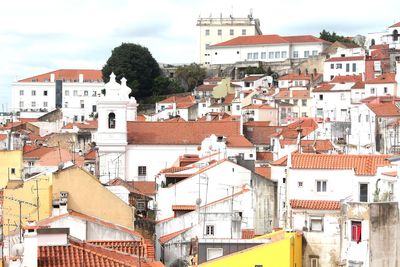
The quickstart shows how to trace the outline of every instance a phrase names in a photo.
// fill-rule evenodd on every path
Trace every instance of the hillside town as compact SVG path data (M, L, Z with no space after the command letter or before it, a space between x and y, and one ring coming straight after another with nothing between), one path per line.
M302 35L262 34L260 21L250 13L247 17L198 17L195 27L199 35L198 64L207 75L186 91L162 95L151 105L137 100L127 74L111 68L107 74L101 69L85 69L78 65L73 69L53 69L46 73L35 73L11 83L11 103L8 111L0 113L0 142L1 266L17 267L118 266L166 267L194 266L309 267L340 266L353 267L398 266L400 259L400 184L396 184L400 173L400 24L382 25L386 30L332 42L306 33ZM180 65L159 64L165 79L177 81Z

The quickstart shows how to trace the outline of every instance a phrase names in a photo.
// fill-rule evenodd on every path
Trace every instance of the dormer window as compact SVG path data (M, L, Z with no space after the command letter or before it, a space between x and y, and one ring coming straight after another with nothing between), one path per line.
M109 112L108 119L108 128L113 129L115 128L115 113L111 112L110 114Z

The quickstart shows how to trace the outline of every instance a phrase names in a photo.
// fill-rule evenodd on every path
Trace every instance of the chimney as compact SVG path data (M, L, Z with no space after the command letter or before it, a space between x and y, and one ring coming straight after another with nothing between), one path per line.
M60 192L59 207L59 215L62 215L68 213L68 204L67 206L68 200L68 192L62 191Z
M50 82L55 82L55 75L56 74L52 73L50 75Z
M21 267L37 267L38 265L38 242L37 231L38 227L35 222L30 221L24 229L24 251L22 263Z
M60 214L60 204L59 200L53 200L52 203L52 217L59 216Z
M84 79L84 78L83 74L79 74L79 83L83 83Z

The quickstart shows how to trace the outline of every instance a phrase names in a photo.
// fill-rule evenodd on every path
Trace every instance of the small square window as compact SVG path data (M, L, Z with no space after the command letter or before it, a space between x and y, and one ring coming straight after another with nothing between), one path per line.
M31 94L32 96L36 96L36 91L34 90L32 90Z
M24 91L22 90L19 91L20 96L23 96L24 95Z
M298 181L298 187L301 188L303 187L303 181Z
M142 176L142 177L147 175L147 167L145 166L138 166L138 176Z
M43 93L44 96L47 96L48 95L48 91L46 89Z
M214 236L215 232L215 226L213 225L206 225L206 235L213 236Z
M318 180L316 183L317 190L315 191L320 192L327 192L327 181L324 181Z
M11 172L10 170L11 174L11 175L15 175L16 173L16 169L15 168L11 168Z
M310 220L310 231L317 232L322 232L323 230L323 218L319 217L312 217Z

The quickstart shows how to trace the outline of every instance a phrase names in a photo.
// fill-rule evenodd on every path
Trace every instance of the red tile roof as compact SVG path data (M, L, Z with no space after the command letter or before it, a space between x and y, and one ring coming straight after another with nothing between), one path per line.
M357 81L351 88L352 89L365 89L365 82L361 81Z
M269 105L263 104L251 104L249 105L248 105L242 108L242 109L246 110L244 109L273 109L275 108Z
M42 146L38 147L25 153L24 153L23 157L26 158L31 158L40 159L40 158L48 153L55 151L59 149L58 147L47 147Z
M363 56L352 56L348 57L333 57L326 60L325 62L334 62L351 61L358 61L365 60L365 57Z
M325 43L329 44L331 43L327 41L316 37L311 35L299 35L297 36L285 36L281 37L283 38L291 43Z
M370 46L370 49L389 49L389 44L378 44L380 45L376 45Z
M178 236L183 233L189 230L191 227L184 229L165 235L160 237L159 240L160 244L162 245Z
M284 36L284 37L277 35L257 35L253 36L240 36L230 40L213 45L212 47L234 46L249 45L263 45L276 44L299 43L330 43L326 41L315 37L310 35L290 36Z
M395 103L390 102L387 102L383 103L376 103L378 104L368 103L367 105L369 109L374 112L376 116L381 117L396 117L400 116L400 110Z
M334 149L334 147L331 141L329 140L301 140L300 143L302 148L302 152L307 153L320 153L327 152ZM286 145L293 145L297 144L297 140L295 139L284 139L279 141L282 148Z
M243 124L246 126L253 127L264 127L269 126L271 122L269 121L249 121Z
M372 80L368 80L364 83L369 84L382 84L393 83L397 83L395 78L396 74L394 73L387 73L380 75Z
M154 181L126 181L119 178L114 178L107 184L114 186L120 185L123 186L127 189L132 193L135 193L151 197L155 195L156 193L156 185Z
M341 205L339 201L325 200L303 200L293 199L289 201L292 208L293 209L299 209L320 210L340 210Z
M242 229L242 239L253 239L255 236L255 230L253 229Z
M190 96L171 96L159 102L160 103L191 103L195 102L195 100L194 96L188 95Z
M324 83L322 84L321 84L313 89L313 92L330 92L335 86L334 84Z
M255 167L255 173L256 173L266 178L271 179L271 167Z
M348 75L344 76L338 75L339 76L335 76L332 80L331 83L353 83L357 82L362 81L362 76L360 75Z
M96 158L96 150L92 149L87 153L85 154L84 159L87 160L95 160Z
M280 80L291 80L289 81L296 80L305 80L310 81L312 76L311 74L307 74L301 73L302 74L294 73L290 73L292 74L287 74L282 76L277 79Z
M303 169L348 170L354 170L355 174L361 176L371 176L375 175L378 167L387 166L391 166L390 162L386 159L390 157L387 155L350 155L340 154L336 155L324 154L306 154L292 153L292 169ZM270 164L276 166L287 166L287 156L286 156Z
M76 69L62 69L58 70L43 74L23 79L18 81L19 82L32 82L33 79L36 82L41 82L50 81L50 76L51 74L55 74L55 80L76 81L80 80L79 79L79 74L83 74L83 77L86 82L88 80L93 81L97 81L102 82L102 71L100 70L77 69Z
M390 28L400 27L400 22L398 22L394 24L389 27Z
M204 84L199 86L195 89L198 91L203 92L212 92L214 88L214 87L218 86L214 84Z
M268 161L272 161L273 159L273 153L271 152L256 152L256 160Z
M216 121L178 122L139 122L128 122L128 144L145 145L200 145L203 140L212 134L219 136L223 136L227 137L227 147L252 147L253 145L244 137L240 135L240 122L234 121Z
M310 98L310 92L307 90L292 90L291 94L289 90L280 90L274 97L274 98L281 99L286 99L290 98L295 99L299 99Z
M196 206L194 205L172 205L172 210L175 211L192 211L196 209Z
M144 245L142 240L138 241L132 240L111 240L113 241L107 240L90 240L92 241L87 241L87 243L98 246L118 251L133 255L138 255L145 256L145 249L143 245Z
M265 77L267 75L248 75L248 76L242 79L242 81L247 82L251 82L256 81Z
M63 125L63 129L73 129L74 126L78 128L79 129L86 130L84 129L94 130L98 128L98 121L96 120L89 120L91 121L86 121L82 123L76 122L73 123L69 123L64 126Z
M222 81L223 78L221 77L211 77L207 78L203 81L206 82L213 83Z

